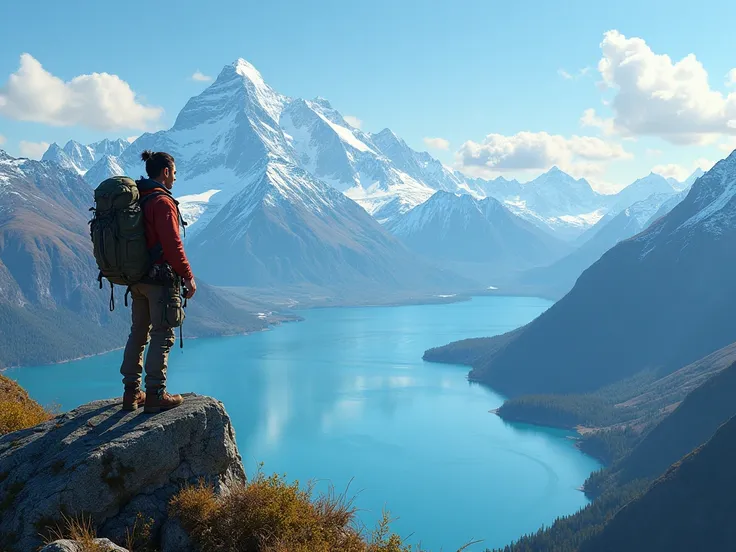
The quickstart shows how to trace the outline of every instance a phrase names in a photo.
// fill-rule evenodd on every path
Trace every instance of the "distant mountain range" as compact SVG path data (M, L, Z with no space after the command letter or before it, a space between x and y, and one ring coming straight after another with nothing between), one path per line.
M736 240L736 153L721 161L695 182L684 200L640 234L620 242L584 272L569 293L534 321L509 335L486 341L454 345L427 352L427 358L453 362L454 357L475 359L470 377L488 383L507 395L588 392L647 370L663 376L736 340L736 328L731 322L736 302L736 292L731 280L734 264L730 253Z
M82 174L91 186L113 173L124 172L135 177L143 171L138 156L143 148L168 150L178 159L179 175L176 193L181 196L198 198L196 207L187 208L192 236L201 232L249 181L251 169L265 158L278 159L341 192L359 204L381 224L393 223L405 213L426 201L437 191L471 195L477 199L493 196L514 213L560 239L574 240L606 215L644 199L653 193L665 193L662 182L674 196L676 189L661 177L652 174L612 197L595 192L586 180L573 178L556 167L525 184L500 178L493 180L471 179L446 167L427 153L415 151L389 129L373 134L354 127L324 98L309 100L289 98L273 90L252 65L242 59L226 67L207 89L187 103L171 129L153 134L144 134L129 146L123 141L100 143L85 146L72 142L61 148L53 144L44 158L55 161Z
M438 191L428 200L387 225L388 229L412 250L436 261L443 262L455 270L469 275L482 273L498 276L507 272L549 263L570 250L569 246L516 215L494 198L477 199L469 195Z
M119 139L115 140L110 140L106 139L89 145L84 145L72 140L68 141L63 148L53 142L43 156L41 160L54 162L65 168L73 170L81 175L85 175L90 168L106 156L116 157L122 154L129 144L127 141Z

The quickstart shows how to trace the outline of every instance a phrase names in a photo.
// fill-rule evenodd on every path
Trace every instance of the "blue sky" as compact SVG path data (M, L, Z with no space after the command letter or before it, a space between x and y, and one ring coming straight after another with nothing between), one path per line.
M364 130L376 132L388 126L416 149L427 150L447 164L474 175L531 178L554 164L578 176L586 176L600 189L615 190L656 168L665 175L681 176L724 157L736 144L736 87L730 87L729 71L736 66L736 36L724 21L732 21L736 7L725 1L548 2L444 1L298 2L294 1L248 2L227 0L142 2L42 1L4 2L0 27L0 146L15 155L38 155L39 143L135 136L147 129L168 128L187 100L209 85L191 78L195 71L214 78L223 66L242 56L255 65L273 88L291 97L327 97L338 110L359 119ZM95 107L56 106L72 78L94 73L114 74L136 94L131 102L105 108L93 83L76 91ZM22 54L29 54L61 89L19 72ZM111 121L96 115L95 109L112 109ZM160 117L144 116L150 106L162 109ZM608 65L607 75L598 70L602 58Z

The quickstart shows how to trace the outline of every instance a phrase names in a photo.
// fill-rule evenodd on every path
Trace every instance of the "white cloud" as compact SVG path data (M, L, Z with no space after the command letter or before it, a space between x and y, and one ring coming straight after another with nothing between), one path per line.
M726 78L727 78L726 82L727 86L731 86L736 85L736 69L732 69L727 73Z
M439 138L424 137L423 140L425 144L429 147L434 149L445 150L449 150L450 143L447 139Z
M138 135L133 135L135 136L130 136L126 138L126 141L130 142L128 143L132 143L140 136Z
M718 148L725 153L728 154L732 153L736 148L736 137L731 137L718 144Z
M2 135L0 135L0 145L3 145L7 141L5 137Z
M577 136L566 138L560 135L551 135L545 132L521 132L511 136L488 134L481 144L467 140L456 154L456 166L462 171L474 176L491 176L506 171L546 170L555 165L572 174L591 177L600 176L605 169L605 163L612 160L625 159L633 157L619 144L605 141L597 137Z
M645 150L645 152L647 156L656 157L661 156L663 152L662 151L662 150L650 148Z
M31 54L23 53L20 58L20 66L17 72L13 73L4 87L0 88L0 114L12 119L44 123L56 126L67 126L78 125L108 131L126 128L148 130L154 129L164 111L160 108L142 105L127 82L114 75L106 73L95 73L77 76L66 82L46 71Z
M611 106L614 113L612 130L624 136L658 136L674 144L712 143L720 134L736 134L736 129L728 124L736 119L736 92L726 96L710 88L707 72L693 53L674 63L667 55L655 54L642 38L627 38L614 29L605 33L601 46L603 56L598 65L605 87L617 90ZM593 110L587 118L600 121Z
M577 74L573 74L563 69L558 69L557 73L563 78L567 80L575 80L588 74L590 70L590 67L585 67L578 70Z
M562 69L558 69L558 75L568 80L573 79L573 76L569 73L566 71Z
M680 182L685 181L695 170L699 168L705 171L709 170L714 164L714 162L704 158L698 158L690 167L677 164L667 164L654 166L651 171L666 178L673 178Z
M359 129L362 127L363 121L357 117L350 115L346 115L342 118L353 127Z
M603 119L597 116L594 109L590 108L585 110L580 120L581 125L585 127L595 127L601 129L605 135L609 135L614 134L614 122L612 118Z
M213 80L214 79L210 76L204 74L198 70L196 71L195 71L191 77L192 80L202 82L208 82Z
M21 140L19 144L19 150L22 157L33 159L40 159L48 149L50 144L46 142L32 142Z

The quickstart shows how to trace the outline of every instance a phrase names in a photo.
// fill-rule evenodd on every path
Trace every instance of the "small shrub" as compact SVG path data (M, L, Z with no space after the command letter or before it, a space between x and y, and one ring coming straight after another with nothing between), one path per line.
M303 490L297 481L290 484L278 475L265 476L259 468L257 475L245 484L236 486L223 496L217 496L211 486L201 481L195 485L185 487L173 497L170 503L170 514L179 518L184 528L202 551L214 552L422 552L404 543L400 537L389 530L390 520L386 511L375 530L366 538L355 526L355 509L345 495L336 496L332 490L313 499L313 487L311 483Z
M151 530L154 523L153 519L144 520L142 513L138 512L132 528L126 530L126 547L131 552L144 552L148 551L151 544Z
M5 434L34 426L51 418L52 414L28 396L27 392L12 380L0 374L0 436Z

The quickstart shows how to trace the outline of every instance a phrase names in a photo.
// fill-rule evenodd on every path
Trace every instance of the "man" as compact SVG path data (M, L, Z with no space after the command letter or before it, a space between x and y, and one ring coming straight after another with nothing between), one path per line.
M179 233L181 218L177 203L170 192L176 179L176 166L172 156L164 152L152 152L147 150L140 155L146 166L147 178L136 181L140 194L145 223L146 243L154 261L149 277L129 287L132 300L132 326L125 349L121 370L125 387L123 398L123 410L132 411L143 405L145 412L155 413L179 406L183 401L181 395L170 395L166 390L166 377L169 352L175 341L174 327L180 325L184 316L181 308L180 285L185 287L185 298L191 298L196 291L196 285ZM150 344L145 361L145 393L140 389L145 346L149 341L150 332Z

